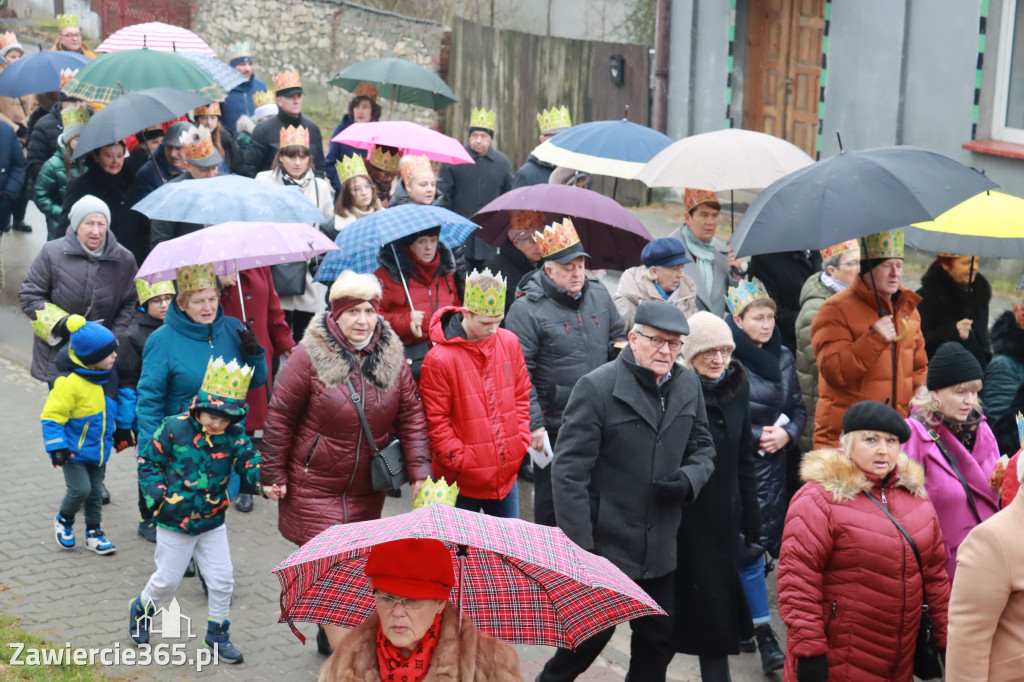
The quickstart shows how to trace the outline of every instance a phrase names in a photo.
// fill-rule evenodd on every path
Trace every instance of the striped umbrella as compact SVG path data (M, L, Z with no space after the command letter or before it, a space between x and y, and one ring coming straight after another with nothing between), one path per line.
M147 48L163 52L182 51L196 51L216 58L216 52L201 38L190 30L160 22L149 22L125 27L112 34L96 48L96 52L116 52L131 49Z

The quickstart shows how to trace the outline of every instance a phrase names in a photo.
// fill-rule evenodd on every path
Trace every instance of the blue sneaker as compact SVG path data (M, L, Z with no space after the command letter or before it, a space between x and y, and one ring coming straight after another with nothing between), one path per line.
M55 519L54 524L56 541L61 548L66 549L73 549L75 545L75 539L72 524L67 522L59 512Z
M115 545L106 539L102 530L98 529L87 530L86 537L86 548L100 555L106 555L114 553L116 549Z
M150 627L152 622L152 618L155 613L155 608L151 603L147 609L143 604L140 596L134 599L130 602L129 615L129 634L132 640L138 645L149 643L150 637Z
M219 622L208 619L208 627L206 636L204 642L205 645L218 652L219 660L231 664L239 664L243 662L243 655L230 641L228 632L230 623L228 619Z

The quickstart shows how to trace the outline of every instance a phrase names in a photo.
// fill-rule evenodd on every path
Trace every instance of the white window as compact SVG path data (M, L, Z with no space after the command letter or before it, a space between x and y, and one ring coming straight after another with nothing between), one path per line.
M996 140L1024 144L1024 0L1004 0L1002 16L999 25L999 35L992 128L992 138Z

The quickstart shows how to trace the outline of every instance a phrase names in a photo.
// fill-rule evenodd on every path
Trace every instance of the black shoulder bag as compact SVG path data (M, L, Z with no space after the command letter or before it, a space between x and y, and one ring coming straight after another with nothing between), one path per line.
M943 664L936 642L926 594L926 584L921 556L915 543L909 534L891 513L888 508L868 492L862 493L875 503L886 515L908 542L915 556L922 578L922 609L914 656L914 663L913 670L915 677L925 680L940 679L943 675Z
M933 441L936 445L943 457L955 474L965 493L968 504L978 524L982 523L973 495L965 479L959 469L954 459L937 433L933 428L920 419L918 419L922 424Z
M405 458L400 441L396 438L382 450L377 448L375 440L364 411L362 398L355 390L350 378L345 380L351 399L357 410L363 431L368 440L368 444L372 452L370 467L372 488L377 491L385 491L399 488L407 482L405 470Z

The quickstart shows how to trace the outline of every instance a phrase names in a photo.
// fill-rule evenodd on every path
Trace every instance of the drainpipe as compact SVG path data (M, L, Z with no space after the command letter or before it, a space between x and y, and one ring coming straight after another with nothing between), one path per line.
M670 0L657 0L656 47L654 75L653 114L653 128L663 133L667 132L667 124L669 57L670 15Z

